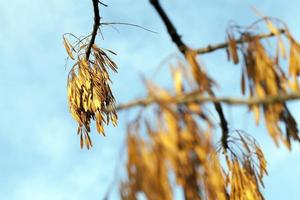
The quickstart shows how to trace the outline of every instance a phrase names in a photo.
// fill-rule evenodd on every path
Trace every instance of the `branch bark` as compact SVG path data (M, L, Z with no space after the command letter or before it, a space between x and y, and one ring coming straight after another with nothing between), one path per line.
M159 99L159 102L165 102L177 104L186 103L196 102L203 103L223 103L229 105L242 105L246 106L257 105L265 105L290 101L300 100L300 92L298 93L283 94L279 95L271 96L267 96L263 98L241 98L227 97L223 97L219 98L210 96L209 97L205 97L193 92L194 93L189 93L185 95L179 96L175 96L170 99ZM148 98L140 99L127 103L116 105L116 110L120 111L125 110L127 110L136 107L146 107L153 104L157 102L157 98L150 97L146 97Z
M178 34L176 29L171 21L161 6L159 0L150 0L150 2L157 12L164 23L169 34L172 40L176 45L180 52L186 57L187 53L187 51L192 50L181 40L181 36ZM219 102L215 102L214 105L217 113L218 113L220 121L220 125L222 130L222 141L224 148L227 148L228 125L228 124L223 111L222 106ZM215 97L213 91L210 91L209 94L214 97Z
M181 40L181 36L178 34L176 29L171 21L161 6L159 1L157 0L150 0L150 2L157 12L161 18L172 40L176 45L182 54L185 55L186 51L189 49L187 45Z
M99 5L99 1L97 0L92 0L94 11L94 21L92 33L91 39L88 45L86 52L86 60L90 60L89 59L91 53L91 49L93 45L95 42L95 41L100 24L100 18L101 20L100 16Z
M208 53L221 49L227 48L229 45L228 41L223 43L221 43L213 45L208 45L207 47L196 49L197 54L204 54ZM256 35L253 37L256 37L260 39L264 39L269 38L275 36L277 36L273 33L269 33L265 34ZM237 44L241 44L247 42L244 38L241 38L235 41ZM287 32L283 29L280 29L279 32L279 34L283 34Z

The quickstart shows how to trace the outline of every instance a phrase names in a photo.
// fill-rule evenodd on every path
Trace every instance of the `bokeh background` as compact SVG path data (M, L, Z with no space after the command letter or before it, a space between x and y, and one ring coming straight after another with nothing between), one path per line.
M85 35L91 33L93 13L91 1L53 0L42 1L38 0L13 0L7 1L1 0L0 6L0 200L64 200L103 199L107 189L115 177L121 177L125 174L121 172L124 156L120 156L124 152L125 123L134 116L135 110L120 113L118 128L107 127L107 137L99 136L93 129L92 136L94 147L90 150L79 150L79 139L76 134L77 125L72 119L68 111L66 92L66 79L69 68L66 64L66 54L62 41L62 34L68 32L78 35ZM161 21L147 0L106 0L109 7L100 9L104 22L126 22L138 24L159 33L155 34L143 30L127 26L116 26L118 31L108 25L102 28L104 40L99 37L97 43L101 46L115 51L118 55L112 58L119 64L119 73L113 76L113 91L119 103L142 97L146 94L140 77L149 77L157 83L166 85L164 78L169 66L165 65L156 73L163 60L176 52L176 48L170 40ZM300 39L300 0L219 0L209 1L191 0L185 1L176 0L172 1L162 1L163 6L176 26L184 41L192 47L200 47L224 41L226 29L230 21L246 26L258 18L251 7L255 7L266 15L280 18L288 24L295 37ZM279 200L283 199L296 200L300 199L300 151L299 144L293 144L293 152L288 152L284 147L276 148L263 126L255 127L252 116L243 108L224 107L232 128L243 129L257 138L264 150L269 166L269 177L265 178L265 199ZM225 51L221 50L209 55L201 56L201 60L206 66L207 70L220 84L219 95L234 95L240 92L239 84L240 68L227 63ZM299 103L289 104L296 119L300 122ZM119 199L116 186L112 192L111 199ZM178 193L176 199L183 199Z

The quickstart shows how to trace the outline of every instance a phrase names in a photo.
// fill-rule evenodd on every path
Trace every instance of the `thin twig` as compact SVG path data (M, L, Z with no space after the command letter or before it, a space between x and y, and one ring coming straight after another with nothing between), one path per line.
M208 53L221 49L227 48L229 45L229 43L227 42L223 43L221 43L213 45L208 45L207 47L196 49L197 54L204 54ZM262 34L253 36L253 37L257 37L259 39L263 39L275 36L275 34L273 33L268 33L266 34ZM245 38L241 38L237 40L234 41L238 44L241 44L247 42ZM284 34L286 31L284 29L280 29L279 32L279 34Z
M135 24L124 22L102 22L101 25L125 25L139 28L149 32L157 34L158 33L142 26Z
M98 1L100 4L101 5L105 7L108 7L108 5L98 0Z
M255 105L267 105L277 103L281 103L283 102L299 100L300 98L300 92L296 93L284 94L276 95L272 96L272 95L261 98L256 97L248 98L221 97L219 98L211 96L207 97L203 96L198 93L193 92L184 95L176 96L166 99L159 99L159 102L163 102L177 104L197 102L198 103L223 103L229 105L244 105L248 106ZM116 110L120 111L124 110L128 110L132 108L139 107L145 107L149 106L158 102L157 98L150 97L146 97L148 98L139 99L126 103L117 105Z
M89 59L91 53L91 49L95 42L95 41L97 34L98 29L100 25L100 21L99 4L98 6L99 1L97 0L92 0L93 4L94 12L94 23L93 27L92 36L86 51L86 60L90 60Z

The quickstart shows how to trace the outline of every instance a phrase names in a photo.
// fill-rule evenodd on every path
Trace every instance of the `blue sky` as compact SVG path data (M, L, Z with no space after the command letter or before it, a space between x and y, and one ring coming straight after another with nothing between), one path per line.
M115 164L119 162L119 150L124 141L125 123L135 111L120 113L120 122L117 128L107 127L107 137L98 136L93 130L94 148L90 151L80 150L78 138L76 134L76 124L69 115L66 94L66 78L68 71L65 67L66 54L62 42L62 33L71 32L77 35L85 35L90 33L92 25L92 5L90 1L52 0L43 1L37 0L7 0L0 2L0 91L1 95L0 102L1 117L0 128L0 199L17 200L66 200L101 199L113 178ZM113 90L118 102L125 102L144 95L140 74L151 75L163 59L176 51L157 15L146 0L119 0L105 1L110 6L101 10L104 21L136 23L159 33L154 34L131 27L118 26L119 32L109 27L103 27L104 41L98 39L98 44L105 48L111 49L119 54L114 58L119 66L119 73L113 76ZM293 34L300 40L300 17L299 12L300 0L226 0L204 1L194 0L184 1L177 0L173 1L163 1L163 5L186 42L193 47L200 47L211 43L224 41L226 28L230 20L245 25L254 21L257 17L250 8L254 6L267 15L280 18L287 22ZM225 107L231 127L243 129L257 137L266 153L270 176L265 179L266 187L265 193L266 199L283 199L298 200L300 196L298 186L300 182L300 151L299 144L294 144L292 153L283 148L276 148L263 127L255 127L251 121L253 116L246 114L246 110L242 108L235 109ZM239 67L226 63L226 55L222 50L212 55L205 55L201 59L210 73L218 72L214 78L220 82L222 95L236 94L239 90L238 85L232 77L240 75ZM298 122L300 121L299 102L290 105ZM161 83L168 67L165 66L155 78ZM118 199L118 195L114 193L111 199Z

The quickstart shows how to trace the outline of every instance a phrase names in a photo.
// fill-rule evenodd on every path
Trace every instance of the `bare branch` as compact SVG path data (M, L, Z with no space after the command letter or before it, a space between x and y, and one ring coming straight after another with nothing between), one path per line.
M177 33L176 29L171 21L161 6L159 0L150 0L150 2L153 6L161 18L165 25L170 36L172 40L177 46L177 47L182 54L186 57L186 53L191 50L181 39L181 36ZM219 102L215 102L214 105L220 119L220 125L222 129L222 140L225 148L227 147L226 140L227 142L228 130L228 123L226 119L223 111L222 106ZM212 90L208 92L211 96L215 97L215 96Z
M150 2L153 6L161 18L165 25L170 36L172 40L176 45L182 54L185 55L186 51L189 49L187 45L181 40L181 36L178 34L176 29L173 24L170 20L169 18L161 6L159 1L157 0L150 0Z
M125 25L139 28L149 32L157 34L158 33L142 26L135 24L124 22L102 22L101 25Z
M100 4L101 5L105 7L108 7L108 5L98 0L98 1Z
M221 43L213 45L208 45L207 47L196 49L197 54L204 54L212 52L220 49L227 48L229 45L229 43L227 42L223 43ZM273 33L270 33L266 34L262 34L253 36L256 37L260 39L263 39L275 36L275 34ZM241 38L235 41L237 44L241 44L247 42L244 38ZM283 29L280 29L279 32L279 34L283 34L287 32Z
M93 4L94 12L94 22L92 34L91 39L87 48L86 53L86 60L89 60L89 57L91 53L91 49L93 45L95 42L95 41L97 34L98 29L100 25L100 21L99 4L98 6L99 1L97 0L92 0Z
M199 103L223 103L229 105L244 105L248 106L255 105L265 105L277 103L281 103L289 101L299 100L300 98L300 92L296 93L284 94L272 96L267 96L263 98L241 98L227 97L223 97L219 98L210 96L209 97L205 97L201 95L194 92L193 93L189 93L184 95L179 96L175 96L170 99L159 99L159 102L166 102L176 104L196 102ZM117 105L115 109L119 111L123 110L126 110L137 107L146 107L156 103L158 98L148 97L147 98L135 100L127 103Z

